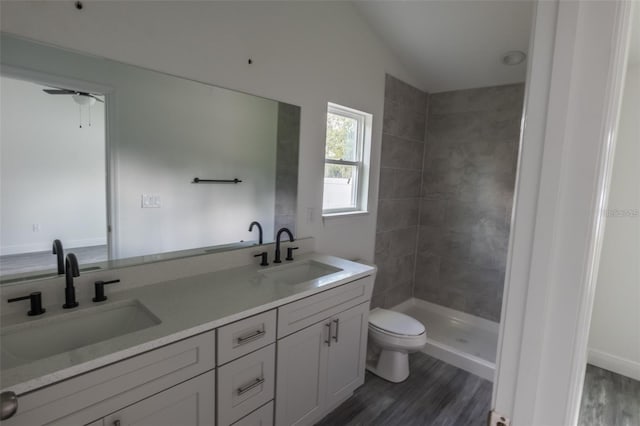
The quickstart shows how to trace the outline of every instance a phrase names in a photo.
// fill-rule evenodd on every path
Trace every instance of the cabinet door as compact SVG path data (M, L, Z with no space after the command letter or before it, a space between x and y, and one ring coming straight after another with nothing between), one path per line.
M332 341L328 353L327 409L332 409L350 395L357 388L364 383L368 321L369 303L364 303L332 317L332 330L331 337Z
M141 401L106 417L104 422L104 426L196 426L214 425L215 414L214 410L215 402L214 394L215 380L215 372L211 371Z
M326 404L327 354L330 322L327 320L290 335L278 342L276 401L276 422L277 426L294 425L309 425L323 416Z

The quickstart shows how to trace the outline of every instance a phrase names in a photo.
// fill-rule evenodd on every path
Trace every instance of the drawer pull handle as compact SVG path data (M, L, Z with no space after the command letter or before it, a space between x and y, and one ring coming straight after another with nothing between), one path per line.
M242 345L250 342L262 337L266 334L266 330L256 330L256 331L249 335L243 336L237 338L237 343L238 345Z
M120 420L116 420L113 422L113 426L121 426L121 422Z
M339 336L339 319L334 319L333 321L336 325L335 329L335 333L333 337L336 342L338 342Z
M0 394L0 406L1 410L0 415L0 420L6 420L10 418L17 412L18 406L18 401L17 397L15 393L11 391L5 391Z
M259 386L265 382L265 379L262 377L258 378L257 378L252 382L244 386L239 387L237 390L237 395L241 395Z
M327 340L325 340L325 342L330 348L331 345L332 325L332 323L330 322L324 325L328 328L327 336Z

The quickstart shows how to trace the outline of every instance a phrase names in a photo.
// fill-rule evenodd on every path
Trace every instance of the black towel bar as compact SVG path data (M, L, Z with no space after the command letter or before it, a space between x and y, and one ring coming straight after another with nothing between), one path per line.
M236 184L242 182L242 180L235 178L231 180L210 179L201 179L197 177L195 177L192 182L193 183L231 183Z

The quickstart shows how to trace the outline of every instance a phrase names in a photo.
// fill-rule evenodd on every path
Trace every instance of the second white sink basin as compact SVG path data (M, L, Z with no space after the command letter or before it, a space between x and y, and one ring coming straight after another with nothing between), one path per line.
M1 355L1 370L12 368L36 360L43 359L147 328L162 323L159 319L137 300L130 300L107 304L99 307L59 315L48 320L44 317L40 320L5 328L0 331Z
M268 270L262 271L261 274L277 282L292 285L298 284L326 276L334 273L344 271L342 269L312 260L306 261L289 265L285 265Z

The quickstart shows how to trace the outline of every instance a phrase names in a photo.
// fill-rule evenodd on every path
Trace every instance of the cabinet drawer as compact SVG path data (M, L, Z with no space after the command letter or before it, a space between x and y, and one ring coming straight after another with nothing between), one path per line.
M215 364L215 331L210 331L95 370L34 392L19 396L19 409L15 416L3 422L3 426L51 424L86 424L122 408L214 368Z
M218 355L217 360L219 366L254 351L274 342L276 337L276 309L226 325L218 329Z
M362 303L370 299L373 288L374 276L368 276L363 278L303 299L283 306L278 309L278 338L281 338L345 310L351 307Z
M274 413L273 401L272 401L243 418L232 425L233 426L273 426L273 419Z
M273 399L275 379L275 343L227 364L218 369L218 426L230 425L258 408Z

